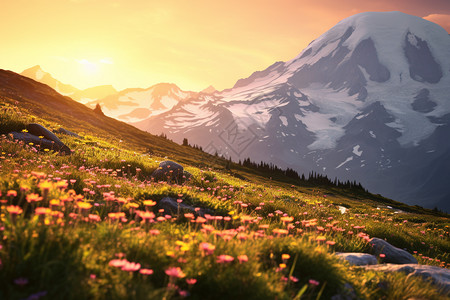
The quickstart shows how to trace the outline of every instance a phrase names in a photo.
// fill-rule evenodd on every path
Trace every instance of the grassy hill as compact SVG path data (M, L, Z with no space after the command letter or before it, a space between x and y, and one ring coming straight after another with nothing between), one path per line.
M0 248L0 299L175 299L187 297L193 299L329 299L333 296L369 299L406 299L411 297L431 299L445 299L444 292L427 281L400 273L381 273L354 267L336 258L335 252L359 252L374 253L368 241L369 237L378 237L413 254L420 263L448 268L450 264L449 215L406 205L368 193L339 187L315 185L234 164L228 165L225 160L141 131L126 124L101 115L37 82L8 71L0 71L0 134L0 162L1 235ZM38 145L26 145L12 140L7 132L22 131L30 122L39 123L50 129L63 127L79 134L84 138L60 135L60 139L73 150L71 155L63 156L51 151L39 151ZM173 160L183 165L193 176L181 185L151 181L150 176L162 160ZM190 206L208 210L210 214L203 217L188 211L178 210L171 214L160 210L159 205L164 197L170 197ZM340 210L340 206L348 208L344 214Z

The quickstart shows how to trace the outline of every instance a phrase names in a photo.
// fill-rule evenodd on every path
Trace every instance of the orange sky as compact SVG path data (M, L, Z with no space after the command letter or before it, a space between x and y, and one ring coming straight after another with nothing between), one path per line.
M389 11L396 10L423 17L438 23L450 32L450 0L373 0L369 1L353 0L226 0L157 0L16 0L0 2L0 37L0 68L19 72L38 64L45 70L61 81L82 88L111 83L117 90L132 87L147 87L160 82L173 82L183 89L197 91L212 85L219 90L233 86L237 79L248 76L254 71L263 69L277 61L285 61L294 57L313 40L344 18L363 11Z

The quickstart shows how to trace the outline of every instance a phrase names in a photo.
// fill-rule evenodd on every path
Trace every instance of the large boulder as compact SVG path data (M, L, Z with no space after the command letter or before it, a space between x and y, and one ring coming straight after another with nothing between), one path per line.
M166 181L170 183L174 183L181 184L183 181L184 171L183 167L179 164L172 161L164 161L159 164L158 170L157 168L152 174L151 177L156 181Z
M406 264L402 265L392 264L378 264L380 265L366 266L363 268L370 270L386 272L403 272L412 276L419 276L427 280L428 278L433 283L437 285L442 288L444 293L446 294L450 293L450 269L447 269L434 266L414 264Z
M51 149L55 150L69 154L71 153L70 148L69 148L53 133L41 125L36 123L32 123L27 125L27 130L30 135L33 135L38 137L41 136L48 140L52 141L55 145L56 146Z
M38 136L33 135L28 133L18 132L11 132L10 135L12 135L13 140L22 141L26 144L28 144L32 143L34 147L40 150L48 149L50 150L63 152L61 153L65 154L69 154L71 153L69 148L68 147L64 148L62 148L53 141L50 140L45 138L41 138Z
M13 140L22 141L26 144L33 144L33 146L42 150L44 149L55 150L57 151L60 147L57 145L52 141L45 138L40 138L37 136L28 133L20 132L11 132L10 135L12 135Z
M386 263L401 264L417 264L418 262L416 258L406 251L398 248L390 244L384 240L379 238L373 238L368 241L372 246L374 251L377 255L382 254L386 255L381 260Z
M178 204L177 200L169 197L166 197L164 198L158 202L157 208L160 209L164 209L164 214L176 215L178 212L178 208L179 206L180 214L183 213L189 212L190 213L197 214L202 217L204 217L206 213L212 215L213 213L210 209L201 208L197 211L195 211L195 207L189 205L182 202Z
M365 253L335 253L335 255L339 258L347 261L352 265L358 266L367 265L375 265L378 263L377 258L373 255Z

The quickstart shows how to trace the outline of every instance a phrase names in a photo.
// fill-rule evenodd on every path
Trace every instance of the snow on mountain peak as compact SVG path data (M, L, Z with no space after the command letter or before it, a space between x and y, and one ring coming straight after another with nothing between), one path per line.
M320 59L336 51L337 46L343 46L348 48L350 52L347 56L363 41L368 39L372 40L376 49L381 64L389 68L391 74L399 74L408 70L408 62L404 54L405 38L417 47L417 38L427 42L434 57L445 73L449 73L450 61L447 59L450 55L450 40L447 38L448 34L445 29L438 25L422 18L395 11L393 12L366 12L354 15L343 20L325 33L315 40L295 58L287 63L290 69L295 69L304 64L314 64Z
M418 17L398 12L364 12L343 20L311 43L294 59L285 63L277 62L265 70L256 72L246 79L240 79L232 89L223 91L220 95L224 102L246 101L250 106L253 100L259 97L272 97L273 92L286 84L294 86L309 98L312 105L318 106L318 111L306 111L301 120L308 130L315 135L316 141L309 146L310 150L331 149L345 133L344 126L354 118L361 110L378 101L396 119L390 126L402 134L397 140L404 146L416 144L431 134L438 126L428 118L439 117L450 112L450 102L444 97L450 85L450 40L446 31L438 25ZM232 112L239 116L239 112ZM277 101L272 101L275 106Z
M211 85L201 91L201 93L209 94L213 94L218 91Z
M170 83L159 83L145 89L141 88L130 88L95 101L88 103L88 105L92 106L98 103L102 106L105 114L123 121L132 123L141 121L154 116L165 112L169 110L180 102L184 101L193 95L195 93L182 91L177 85Z

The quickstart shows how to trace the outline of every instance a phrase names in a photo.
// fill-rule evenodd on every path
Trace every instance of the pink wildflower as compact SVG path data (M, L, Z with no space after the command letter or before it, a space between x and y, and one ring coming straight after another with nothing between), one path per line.
M248 256L246 255L239 255L237 258L239 262L240 263L247 262L248 260Z
M309 284L316 286L318 286L320 283L318 281L311 279L309 280Z
M171 276L169 277L184 278L186 276L184 272L178 267L171 267L166 270L165 271L166 275Z
M216 247L213 245L209 243L205 242L201 243L200 242L199 249L202 251L207 255L211 255L214 251Z
M35 210L35 214L38 215L44 215L52 213L50 212L52 211L48 208L42 207L37 207Z
M13 190L8 190L6 196L9 197L16 197L17 195L17 191Z
M180 296L184 298L184 297L188 297L190 295L188 291L184 290L179 290L178 292Z
M109 262L109 266L118 267L116 268L121 268L127 263L129 262L125 259L114 259Z
M24 211L18 206L11 205L7 207L7 211L13 216L16 216L22 213Z
M136 212L138 216L144 220L144 222L148 222L153 219L155 218L155 214L153 212L145 211L138 211Z
M129 262L128 261L120 268L124 271L133 272L139 270L141 266L139 263Z
M221 255L217 257L217 261L215 262L220 263L229 263L233 261L234 259L235 258L229 255Z
M42 201L40 200L44 199L37 194L33 193L26 195L26 199L28 203Z
M141 269L140 269L139 273L143 274L144 275L151 275L155 272L151 269L147 269L143 268Z

